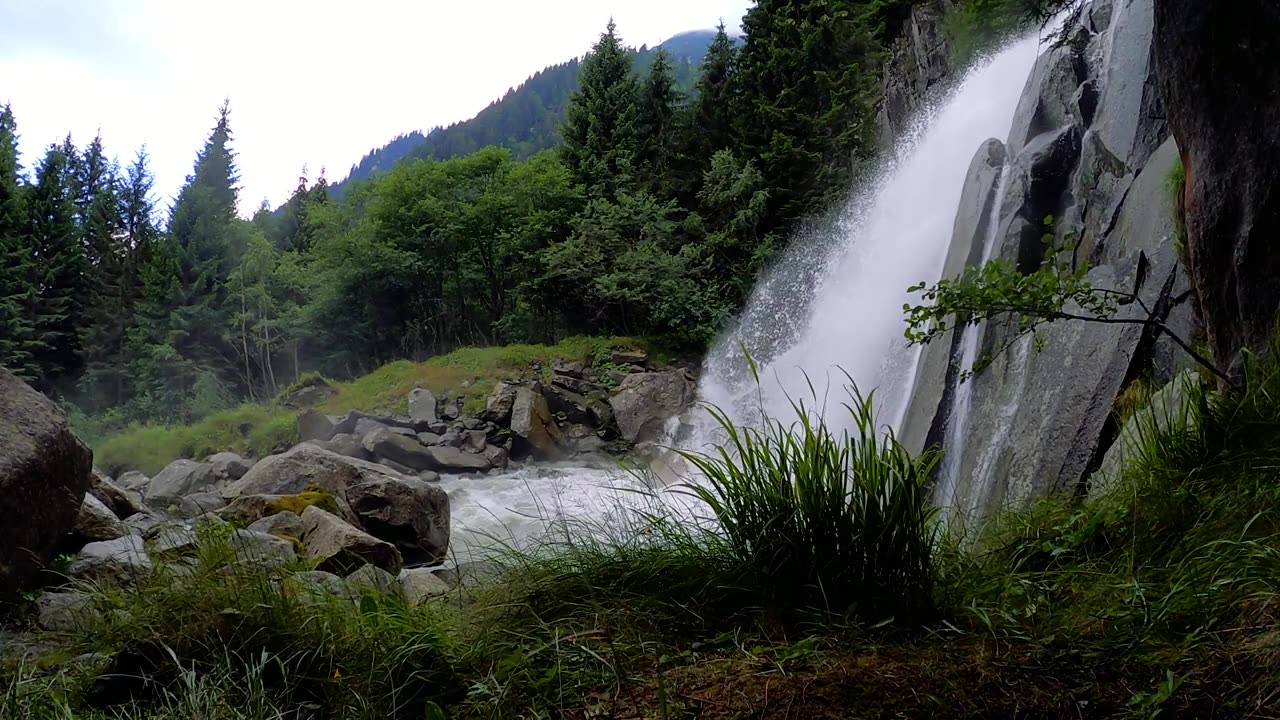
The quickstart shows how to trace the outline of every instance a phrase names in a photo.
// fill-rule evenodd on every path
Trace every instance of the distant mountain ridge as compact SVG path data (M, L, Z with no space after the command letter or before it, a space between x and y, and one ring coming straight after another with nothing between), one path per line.
M398 136L386 145L371 151L353 166L345 179L331 186L330 191L335 197L343 195L355 183L388 171L401 161L418 158L442 159L471 153L490 145L506 147L518 158L524 158L554 146L558 139L557 133L570 98L578 86L579 57L566 62L544 68L469 119L443 128L435 128L426 133L415 131ZM696 77L696 70L716 34L713 29L679 33L653 49L643 46L634 52L637 69L643 71L649 66L659 47L670 55L677 80L684 90L690 90Z

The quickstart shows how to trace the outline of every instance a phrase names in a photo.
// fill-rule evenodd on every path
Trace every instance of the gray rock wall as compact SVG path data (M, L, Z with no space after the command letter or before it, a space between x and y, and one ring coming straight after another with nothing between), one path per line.
M882 81L882 99L877 119L882 147L889 147L903 134L919 111L945 83L950 73L949 52L942 18L952 0L940 0L933 4L917 4L912 7L898 38L891 46Z
M1084 264L1095 287L1133 290L1139 275L1146 277L1138 293L1147 306L1187 338L1195 331L1195 317L1186 278L1176 251L1174 212L1165 183L1177 159L1156 90L1152 59L1152 0L1097 0L1068 31L1061 47L1046 47L1030 76L1006 143L1008 172L1002 204L975 215L972 202L961 207L949 256L973 256L974 226L997 224L996 254L1030 273L1043 262L1044 218L1054 217L1053 235L1076 242L1076 263ZM948 427L963 429L955 446L943 448L952 458L955 507L964 515L978 515L1007 503L1017 504L1055 490L1075 492L1098 465L1116 433L1111 407L1126 382L1141 373L1172 376L1183 363L1174 348L1141 325L1058 321L1042 328L1038 346L1028 338L1017 338L1009 321L997 321L969 330L978 333L979 356L989 351L996 360L970 382L968 416L953 414L951 398L960 392L957 341L927 348L903 434L907 442L945 446ZM965 197L983 192L984 179L971 171ZM1139 319L1148 313L1134 304L1121 309L1120 318ZM947 275L959 274L949 261Z

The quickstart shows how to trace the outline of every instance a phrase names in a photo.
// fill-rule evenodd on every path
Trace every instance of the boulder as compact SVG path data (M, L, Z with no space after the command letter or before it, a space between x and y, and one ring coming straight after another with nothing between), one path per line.
M435 575L434 571L429 568L407 568L402 570L398 578L400 588L409 606L418 607L430 598L447 594L450 590L449 584Z
M519 386L508 382L497 382L486 401L486 407L481 415L482 419L501 425L509 422L512 416L512 412L516 399Z
M409 415L412 419L429 423L434 423L439 421L437 410L438 399L427 388L416 388L408 393L407 402Z
M281 587L287 595L306 604L315 602L326 597L334 597L350 600L358 599L356 594L341 577L332 573L318 570L297 572L286 578Z
M68 633L82 633L90 629L96 623L100 616L95 607L92 596L87 593L73 590L69 591L45 593L37 599L37 623L40 628L49 632Z
M322 402L336 395L337 390L322 378L313 377L303 381L297 388L285 394L279 401L282 406L292 408L302 408Z
M410 467L397 462L388 458L375 456L373 461L377 464L390 469L399 474L409 476L414 476L418 471Z
M164 508L171 504L180 502L183 497L195 493L217 489L220 483L212 465L185 459L180 459L169 464L149 482L144 493L144 499L147 504L159 508Z
M520 440L518 449L522 454L531 455L544 460L554 460L563 456L563 439L543 395L538 389L530 387L518 387L512 408L510 425L512 433Z
M340 455L365 460L369 460L373 457L364 447L360 438L351 434L342 433L334 435L331 439L326 441L314 440L307 441L308 443Z
M613 349L610 354L612 362L617 365L625 365L644 366L648 360L648 355L646 351L639 349Z
M571 378L581 379L585 371L585 366L583 362L579 361L570 361L557 358L552 363L552 372L556 375Z
M79 516L84 496L92 481L92 454L72 433L61 411L48 399L36 392L7 370L0 368L0 600L11 598L26 588L34 575L48 563L68 531L72 530Z
M483 455L464 451L458 448L446 446L434 446L426 449L429 456L432 469L438 472L450 474L482 472L486 472L494 467L489 459Z
M445 444L443 436L430 432L423 432L417 434L418 441L424 445L429 446Z
M164 519L150 512L142 512L130 516L124 521L126 526L130 529L131 533L147 537L157 528L165 523Z
M178 505L177 512L178 516L185 518L195 518L205 514L219 511L227 506L227 502L220 492L200 492L191 494L181 499Z
M116 478L116 484L125 490L137 492L141 494L150 482L150 477L139 471L129 471L122 474Z
M248 525L248 530L297 539L302 535L302 522L300 514L290 511L284 511L257 520Z
M351 572L368 563L393 573L398 573L402 565L402 560L399 552L394 545L376 538L354 527L333 514L313 506L306 508L302 515L303 531L301 540L305 548L306 558L318 560L317 569L343 574Z
M613 411L607 402L583 396L564 388L552 385L545 394L550 411L556 415L561 415L570 423L589 425L596 427L606 427L613 419Z
M695 398L695 389L683 372L674 370L630 375L621 384L616 394L609 400L622 437L631 442L650 440L658 436L667 420L684 410Z
M125 489L100 472L94 470L92 483L88 491L110 509L117 518L124 519L141 512L146 512L147 508L143 502L141 493Z
M378 430L389 430L389 426L377 419L366 417L357 419L351 434L362 439Z
M93 495L86 493L72 534L78 543L113 540L130 534L129 528L100 500Z
M231 452L220 452L209 457L204 461L213 467L214 474L220 482L227 482L240 479L252 466L253 462Z
M333 438L338 432L338 423L333 417L309 408L301 411L297 418L297 425L300 441L327 441Z
M414 563L432 563L441 561L447 554L450 536L450 507L448 494L441 488L418 478L386 478L370 477L363 481L349 485L346 492L347 501L362 527L373 536L390 541L396 546L404 560Z
M199 544L199 537L194 527L186 524L166 524L157 528L150 549L150 553L163 560L170 560L180 557L194 554Z
M1199 377L1196 371L1186 370L1154 394L1147 405L1137 409L1122 427L1118 436L1104 455L1101 465L1088 479L1088 495L1091 500L1101 499L1122 487L1123 473L1126 462L1142 451L1144 434L1153 429L1161 433L1193 430L1196 416L1189 400L1194 396L1194 389L1199 383Z
M379 428L364 436L362 440L363 447L374 456L391 460L410 469L409 474L433 468L428 448L418 441L416 437L408 437L394 433L388 428Z
M112 540L91 543L83 547L67 571L68 576L74 579L109 582L119 585L130 584L143 579L151 573L153 567L144 547L143 539L135 534Z
M238 560L242 563L257 568L271 570L278 570L297 560L293 542L271 534L249 529L236 529L231 535L230 542Z
M464 434L461 447L464 451L474 453L482 453L487 445L487 437L488 433L484 430L469 430Z
M345 582L352 590L360 592L368 592L385 595L403 596L403 592L397 576L371 564L366 564L346 577Z
M484 450L482 454L490 463L494 469L505 471L509 465L509 453L504 447L489 445Z
M1280 197L1280 79L1280 4L1270 0L1159 0L1154 3L1154 64L1170 127L1180 149L1185 171L1184 193L1187 242L1192 283L1200 299L1205 329L1214 358L1238 368L1242 349L1262 350L1275 331L1280 298Z
M345 498L345 488L349 483L360 481L366 473L384 474L390 471L373 463L343 456L304 442L281 454L269 456L260 461L243 477L223 490L223 495L229 499L250 495L295 495L314 485L340 498Z

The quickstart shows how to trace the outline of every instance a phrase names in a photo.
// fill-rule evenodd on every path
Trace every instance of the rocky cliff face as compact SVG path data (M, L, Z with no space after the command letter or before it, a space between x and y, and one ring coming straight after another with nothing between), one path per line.
M944 13L953 4L951 0L940 0L931 4L918 4L913 6L890 50L890 56L885 66L882 84L881 103L877 119L882 147L889 147L904 133L914 118L945 82L950 73L949 52L943 24Z
M1054 217L1053 233L1076 244L1076 261L1086 264L1095 287L1132 290L1142 275L1141 299L1184 338L1195 332L1188 280L1176 253L1174 211L1165 183L1178 157L1168 131L1153 69L1153 0L1095 0L1068 29L1063 45L1045 48L1028 81L1009 136L979 148L965 190L946 273L958 273L959 258L982 257L984 243L992 242L991 255L1014 261L1027 272L1043 261L1045 218ZM961 385L961 337L927 347L902 435L912 445L940 444L951 458L941 482L955 490L942 500L970 514L1056 490L1076 491L1100 461L1115 432L1112 407L1125 382L1147 372L1171 378L1183 361L1143 326L1059 321L1041 332L1043 346L1037 350L1030 338L1016 338L1009 322L994 322L968 330L979 357L990 352L996 359L988 369ZM1142 311L1131 304L1121 312L1136 319Z
M1280 97L1280 4L1272 0L1160 0L1155 9L1155 47L1162 92L1171 109L1169 123L1181 150L1186 172L1185 195L1189 265L1203 305L1207 337L1220 363L1238 367L1241 349L1259 349L1274 331L1280 300Z

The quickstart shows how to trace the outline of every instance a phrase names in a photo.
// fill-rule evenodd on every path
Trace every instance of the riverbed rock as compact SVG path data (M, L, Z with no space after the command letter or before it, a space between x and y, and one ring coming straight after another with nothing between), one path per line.
M441 473L452 474L486 472L494 467L491 462L485 455L465 451L458 448L447 446L434 446L426 449L430 460L431 469Z
M306 558L318 560L317 569L342 574L350 573L367 563L396 574L401 570L402 560L399 552L394 545L376 538L358 529L332 514L313 506L306 508L302 515L303 527L302 542L305 548Z
M215 491L193 493L182 498L177 507L177 513L179 517L188 518L194 518L221 510L227 506L227 501L220 492Z
M117 518L124 519L138 513L147 511L141 493L132 490L128 490L113 481L104 474L94 470L92 482L88 492L108 507Z
M403 591L397 576L371 564L366 564L345 577L345 582L353 591L383 595L403 597Z
M317 404L336 395L337 389L322 378L313 377L303 381L301 385L287 393L279 400L282 406L292 408L301 408Z
M416 388L408 393L407 402L409 416L415 420L431 423L439 422L439 417L437 410L438 401L435 395L429 390L425 388Z
M372 460L372 455L365 448L360 438L351 434L341 433L335 435L328 441L313 440L307 441L308 443L337 454L363 460Z
M294 544L289 540L267 533L250 529L237 529L232 532L229 541L238 561L243 565L257 569L278 570L287 566L297 560Z
M564 449L563 439L545 399L540 390L533 387L522 386L517 389L512 409L510 428L513 434L520 440L517 450L523 455L529 455L542 460L557 460L563 455Z
M494 387L487 399L485 409L481 415L482 419L501 425L509 422L512 416L512 411L517 397L519 386L505 381L499 381Z
M297 421L298 434L301 441L330 441L338 431L338 420L317 410L308 408L303 410L298 414Z
M92 454L70 430L62 413L54 404L7 370L0 368L0 600L12 598L25 589L38 571L47 565L66 534L76 523L85 493L92 483Z
M648 360L648 353L642 349L632 348L618 348L611 351L610 356L613 363L617 365L630 365L640 367L645 366Z
M85 592L70 590L42 594L37 601L37 625L45 631L60 633L81 633L90 629L100 616L95 607L92 596Z
M116 484L126 490L137 492L141 495L150 481L150 477L139 471L129 471L123 473L116 478Z
M447 555L450 536L450 506L448 494L438 486L417 478L397 478L366 476L363 481L352 483L346 488L346 497L352 511L366 531L395 545L403 559L412 563L433 563L441 560Z
M152 507L163 508L180 502L183 497L191 494L218 489L220 482L212 465L181 458L169 464L147 484L144 496L145 502Z
M434 570L430 568L405 568L398 577L399 584L406 601L413 607L419 606L431 598L447 594L450 590L449 584L436 576Z
M624 379L615 395L609 400L622 437L631 442L651 440L659 436L666 421L684 410L695 398L695 389L682 371L671 370L630 375Z
M554 415L563 416L568 423L587 424L596 427L606 427L613 419L613 411L607 402L598 399L586 397L565 388L553 385L544 393L550 410Z
M1280 298L1280 190L1280 110L1275 99L1280 96L1280 33L1280 5L1272 0L1239 0L1208 2L1201 0L1157 0L1154 9L1155 67L1168 119L1184 160L1187 243L1193 284L1200 299L1209 345L1222 363L1238 369L1242 349L1263 350L1275 330Z
M130 535L113 540L90 543L83 548L69 567L67 573L72 579L99 581L120 585L132 584L143 579L153 571L153 565L145 550L142 538L136 535Z
M303 524L300 515L291 511L284 511L256 520L248 526L248 530L284 537L301 538Z
M113 540L129 534L129 529L104 503L92 494L86 493L83 500L72 535L77 543L82 545L89 542Z
M427 447L420 443L416 436L408 437L395 433L386 427L376 429L363 437L362 444L365 450L377 457L388 459L408 468L408 473L412 474L422 470L435 469Z
M349 600L358 599L358 594L351 589L342 577L327 571L313 570L294 573L287 577L282 584L283 591L289 596L305 604L311 604L331 597Z
M210 456L204 461L212 466L214 474L220 482L228 482L240 479L252 466L254 462L232 452L221 452Z

